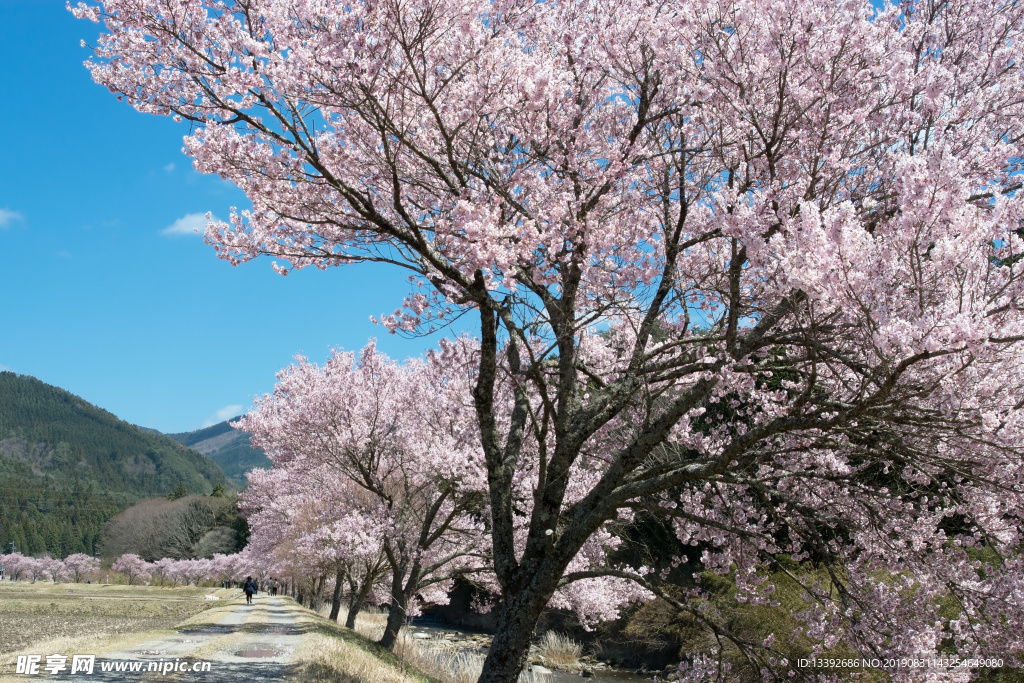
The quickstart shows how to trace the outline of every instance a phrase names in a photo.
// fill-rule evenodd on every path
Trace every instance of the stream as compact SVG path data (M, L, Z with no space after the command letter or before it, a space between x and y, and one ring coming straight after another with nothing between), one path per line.
M449 650L461 652L469 655L484 656L491 640L491 635L485 633L451 626L446 624L413 622L408 628L412 637L426 645L437 645ZM549 683L650 683L653 679L654 673L640 675L631 670L619 669L605 663L587 660L584 667L593 675L585 676L533 666L534 672L544 674L550 670L550 674L540 679Z

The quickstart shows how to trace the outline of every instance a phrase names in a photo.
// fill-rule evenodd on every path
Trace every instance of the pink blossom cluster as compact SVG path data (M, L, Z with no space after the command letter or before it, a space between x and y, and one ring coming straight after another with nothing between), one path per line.
M274 467L249 473L250 484L241 501L251 529L249 547L294 573L336 576L336 581L345 581L361 603L371 600L390 602L395 632L407 617L417 615L423 604L444 603L455 576L475 576L489 568L483 524L485 480L468 391L466 359L468 341L452 344L420 361L397 364L369 345L358 354L335 352L322 368L303 359L279 374L274 393L258 400L256 407L236 425L252 434L253 443L267 452Z

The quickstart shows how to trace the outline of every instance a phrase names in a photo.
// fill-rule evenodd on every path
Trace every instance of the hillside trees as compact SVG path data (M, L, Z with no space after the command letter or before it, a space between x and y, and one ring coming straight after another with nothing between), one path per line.
M184 482L191 491L204 491L225 480L215 463L162 435L140 430L74 395L28 376L0 371L0 549L9 550L12 542L17 550L29 555L82 553L93 554L100 549L99 541L105 521L138 500L169 491L178 482Z
M185 146L198 171L217 174L244 189L253 207L207 227L207 240L231 263L271 254L279 271L368 261L392 263L414 277L405 306L381 321L395 331L426 331L462 313L473 315L479 336L471 394L484 461L494 573L503 599L481 682L510 682L519 674L538 615L560 588L604 575L632 580L658 593L743 651L760 675L772 672L772 641L746 642L702 608L700 585L682 599L659 588L657 575L613 566L569 567L596 534L637 506L673 519L680 539L706 547L699 568L734 575L745 600L771 600L761 569L783 554L825 566L828 578L803 586L814 607L799 616L821 650L837 643L879 656L917 656L949 645L962 655L1021 651L1020 532L1024 503L1021 428L1022 383L1021 172L1024 95L1020 56L1024 10L1019 4L977 1L900 3L876 13L869 2L498 0L353 2L110 0L76 12L107 24L91 66L93 77L141 110L189 121ZM590 475L585 489L572 488L574 470ZM980 547L993 559L982 567L974 557Z
M136 499L143 493L164 494L181 481L190 491L209 491L214 484L224 481L223 474L214 463L163 435L144 431L62 389L48 385L34 378L5 371L0 373L0 455L4 459L42 468L56 477L57 488L58 499L68 498L71 492L90 488L106 492L128 493L127 500ZM0 459L0 473L7 474L9 464Z
M218 553L234 553L241 544L234 526L237 516L236 499L208 496L187 496L173 500L162 498L150 499L137 504L111 518L104 527L103 552L107 557L116 557L126 553L136 553L148 561L166 557L177 559L194 558L209 558Z

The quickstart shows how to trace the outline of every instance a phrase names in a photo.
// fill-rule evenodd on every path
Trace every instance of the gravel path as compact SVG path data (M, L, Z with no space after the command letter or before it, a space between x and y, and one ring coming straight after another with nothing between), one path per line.
M93 674L60 675L46 678L79 683L106 682L164 681L179 683L231 682L258 683L285 680L292 667L293 655L302 638L302 633L295 625L293 610L298 608L293 600L279 596L256 597L253 605L242 604L213 626L183 630L171 636L139 644L127 650L108 653L97 657ZM145 671L152 662L159 666L176 663L210 662L210 670L206 672L179 671L163 674ZM119 664L141 662L141 671L102 671L103 663Z

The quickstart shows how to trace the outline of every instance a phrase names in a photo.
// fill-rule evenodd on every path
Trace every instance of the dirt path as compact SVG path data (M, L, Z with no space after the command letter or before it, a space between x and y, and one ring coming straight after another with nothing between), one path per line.
M302 638L302 631L295 625L294 610L298 609L296 603L288 598L264 596L256 598L253 605L240 604L232 611L213 625L182 629L173 635L142 643L131 648L98 656L92 674L58 675L52 679L79 683L125 681L173 681L182 683L243 681L247 683L283 681L292 668L293 656ZM167 668L171 664L177 664L179 670L164 674L147 671L151 664L157 669ZM196 663L209 662L209 671L179 671L183 666L189 670ZM132 670L134 663L140 664Z

